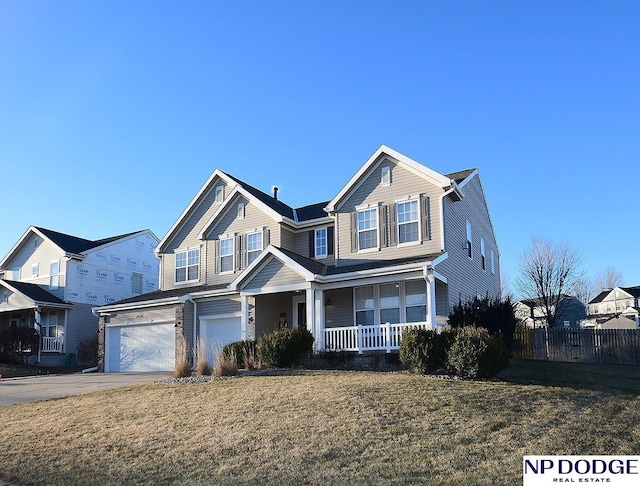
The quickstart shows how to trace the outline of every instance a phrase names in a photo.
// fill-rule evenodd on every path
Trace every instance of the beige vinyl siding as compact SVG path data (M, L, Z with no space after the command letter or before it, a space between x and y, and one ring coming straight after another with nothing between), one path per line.
M336 250L339 265L347 265L365 261L384 259L402 258L439 252L441 248L441 212L439 207L440 199L443 189L410 171L402 165L385 158L382 162L375 164L365 177L362 182L338 207L337 221L338 242ZM389 205L389 211L393 211L395 202L408 196L415 197L421 196L429 198L430 219L429 230L430 239L425 239L420 235L420 244L401 246L395 244L391 246L382 246L379 251L351 252L351 214L359 207L370 203L374 207ZM388 187L381 184L381 169L384 165L391 167L391 183ZM378 227L382 223L379 218ZM381 239L379 234L379 244Z
M353 288L343 288L341 289L329 290L324 293L325 301L331 300L331 305L325 306L325 327L329 328L336 327L345 327L354 325L353 292Z
M228 297L213 299L201 300L197 301L198 303L197 311L199 316L207 316L228 314L241 313L241 300L239 296L237 297Z
M437 271L448 278L448 313L460 300L464 301L477 295L484 296L488 293L491 296L500 296L500 267L498 251L495 236L492 229L486 204L479 178L476 174L462 189L465 196L460 202L448 197L443 198L445 223L445 248L449 257L436 267ZM472 233L472 258L470 259L464 246L466 239L466 220L471 221ZM487 258L486 270L482 270L481 262L480 237L484 239ZM490 250L494 251L496 272L492 275L490 260Z
M20 268L20 281L41 285L45 289L60 299L65 299L64 290L66 283L66 259L63 258L64 252L58 247L47 239L32 234L29 238L27 238L21 248L15 256L5 264L5 269L11 271L18 267ZM55 260L59 263L59 279L58 289L53 290L49 289L50 275L50 263ZM38 277L32 277L32 264L38 264ZM5 277L9 280L16 280L12 273L8 273ZM35 245L36 237L40 243L38 246Z
M297 250L297 235L294 231L282 226L280 232L281 235L280 240L280 247L285 249L305 256Z
M219 185L224 185L224 181L217 176L212 183L210 189L201 196L201 200L194 207L188 217L184 219L181 225L174 236L166 242L162 250L163 254L161 261L161 288L164 290L172 289L184 285L182 284L175 285L175 258L174 251L178 249L200 247L202 242L196 237L206 223L219 208L221 205L215 202L215 187ZM204 268L201 249L201 266L200 283L204 283L204 278L202 271ZM225 186L225 198L228 194L231 188ZM193 282L188 285L194 285Z
M310 256L309 236L309 232L319 228L327 228L334 225L332 224L325 224L327 223L298 231L295 235L295 246L293 250L296 253L307 258L310 258L318 261L325 265L335 265L335 243L334 246L334 250L333 254L329 254L326 258L318 259ZM335 227L334 229L334 236L335 234ZM334 243L335 241L335 235L334 237Z
M271 260L252 278L243 286L243 290L247 291L300 283L304 283L305 279L296 272L285 266L284 263L276 258L271 258Z
M72 309L66 310L65 345L64 353L77 353L79 344L84 340L95 339L98 331L98 319L92 314L91 310L93 306L90 304L75 303ZM61 311L58 316L61 320L65 311Z
M213 284L230 282L246 268L246 235L256 230L261 231L267 228L267 234L263 236L263 249L269 245L280 246L281 238L280 225L269 215L264 212L257 206L242 196L237 195L224 213L206 235L206 268L207 274L206 279L208 284ZM217 264L216 245L220 235L234 235L242 237L242 248L233 247L236 254L236 260L240 255L243 261L239 267L236 261L234 273L219 275L217 271ZM244 218L239 220L237 206L241 203L245 205Z
M282 313L286 314L289 325L292 319L291 311L292 307L292 293L260 295L255 297L255 339L278 328L280 315Z

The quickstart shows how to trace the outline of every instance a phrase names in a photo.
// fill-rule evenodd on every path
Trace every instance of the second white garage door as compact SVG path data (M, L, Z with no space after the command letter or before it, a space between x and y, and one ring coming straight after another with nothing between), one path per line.
M107 372L144 371L173 371L175 367L175 328L173 323L159 324L154 324L111 327L107 328L107 337L105 363Z
M200 339L206 351L210 358L214 356L228 343L241 340L241 320L239 315L231 316L209 317L200 317Z

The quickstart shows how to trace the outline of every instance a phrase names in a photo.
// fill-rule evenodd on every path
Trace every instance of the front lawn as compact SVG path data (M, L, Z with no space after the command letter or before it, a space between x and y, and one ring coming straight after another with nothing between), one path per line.
M640 368L516 361L501 376L505 381L483 382L441 380L399 373L328 371L293 371L283 376L255 376L193 385L149 385L97 393L77 397L0 408L3 437L0 452L0 478L20 484L270 484L279 485L373 484L522 485L521 465L524 454L636 454L640 438Z

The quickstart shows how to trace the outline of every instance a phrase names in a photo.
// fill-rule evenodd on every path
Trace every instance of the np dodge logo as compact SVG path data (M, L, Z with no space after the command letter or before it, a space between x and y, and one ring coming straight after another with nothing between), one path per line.
M636 485L640 483L640 456L523 456L523 486L536 486L575 483L608 484L618 486Z

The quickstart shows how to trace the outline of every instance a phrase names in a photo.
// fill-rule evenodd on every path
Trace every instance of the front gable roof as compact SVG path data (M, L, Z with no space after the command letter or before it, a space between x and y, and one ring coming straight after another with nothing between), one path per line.
M0 286L4 287L12 292L20 295L33 303L34 307L38 305L44 305L48 304L58 306L66 306L71 307L72 305L65 302L36 284L0 279Z
M358 188L370 172L383 158L388 157L392 159L417 175L444 189L451 188L455 189L456 183L454 180L435 171L404 155L396 151L385 145L381 145L338 193L327 205L325 209L328 212L334 212L349 195Z
M44 240L48 240L56 246L68 256L80 257L91 250L143 232L151 232L148 230L143 230L110 237L97 240L90 240L31 225L0 263L0 268L3 268L28 240L32 235L36 235ZM153 235L154 238L158 239Z

